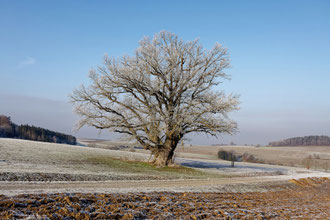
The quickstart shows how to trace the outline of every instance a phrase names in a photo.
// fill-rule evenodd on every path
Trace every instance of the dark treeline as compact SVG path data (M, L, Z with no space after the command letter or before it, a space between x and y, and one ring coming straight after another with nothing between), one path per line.
M37 141L47 142L60 143L64 143L74 145L76 144L76 139L74 136L68 135L61 133L52 131L38 127L27 125L17 125L12 122L11 121L10 117L4 116L5 115L0 115L0 137L13 138L23 139Z
M270 141L269 146L330 146L330 137L326 136L307 136L303 137L299 137L291 138L279 141L271 142Z

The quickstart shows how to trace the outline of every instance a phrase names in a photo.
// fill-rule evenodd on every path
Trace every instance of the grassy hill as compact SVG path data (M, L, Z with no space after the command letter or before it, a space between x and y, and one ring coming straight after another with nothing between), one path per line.
M201 178L220 177L220 175L210 174L195 169L180 166L163 168L158 168L153 166L146 162L150 158L148 154L119 151L61 144L47 143L23 140L5 138L0 140L0 180L6 180L6 178L12 178L9 180L39 180L43 181L90 180L130 180L153 179Z

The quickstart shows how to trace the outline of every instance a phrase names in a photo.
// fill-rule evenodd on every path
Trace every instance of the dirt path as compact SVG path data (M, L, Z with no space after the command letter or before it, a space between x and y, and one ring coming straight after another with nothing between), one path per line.
M110 188L114 189L131 188L165 188L177 187L204 186L224 184L246 183L268 181L273 181L272 179L262 178L225 178L223 179L218 179L202 180L198 179L180 180L169 180L155 181L151 180L147 181L115 181L93 182L76 182L72 183L68 182L64 183L45 183L13 182L4 182L0 183L0 190L28 190L51 189L60 189L83 188Z
M5 182L7 181L0 182L0 194L7 195L14 195L26 193L40 193L79 192L83 193L90 192L109 193L120 192L124 193L129 192L139 192L162 191L182 192L187 191L204 192L217 191L221 190L225 186L230 186L235 192L235 185L244 185L246 189L239 187L242 191L246 190L248 191L255 186L254 184L275 183L281 181L287 181L291 179L295 179L313 177L325 177L330 178L330 174L322 173L310 173L306 174L286 175L276 176L246 177L211 179L207 179L203 180L199 179L179 180L155 180L133 181L114 181L92 182L53 182L49 183L41 182Z

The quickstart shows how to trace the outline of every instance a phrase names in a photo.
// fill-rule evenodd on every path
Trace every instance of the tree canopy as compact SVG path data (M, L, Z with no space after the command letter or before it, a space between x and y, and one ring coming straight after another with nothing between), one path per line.
M223 71L230 66L227 50L217 43L211 50L204 49L197 40L185 42L172 33L163 31L151 38L147 37L140 41L134 56L125 56L118 58L112 58L105 56L103 65L91 70L89 76L91 83L88 87L82 86L73 92L71 99L75 107L75 112L82 117L76 126L79 128L86 125L101 129L108 129L114 132L128 135L136 140L146 149L150 150L154 156L154 163L160 166L169 165L172 161L174 150L181 139L186 135L193 132L209 134L215 136L224 133L232 134L237 128L236 123L228 118L227 113L238 109L238 95L227 95L216 88L226 79L231 78Z

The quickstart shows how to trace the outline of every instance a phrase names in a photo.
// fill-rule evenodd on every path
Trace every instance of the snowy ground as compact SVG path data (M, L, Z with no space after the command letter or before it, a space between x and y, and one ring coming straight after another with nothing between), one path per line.
M141 192L164 191L183 192L190 191L197 192L248 191L262 190L268 185L286 182L291 179L295 179L311 177L326 177L330 178L330 173L323 172L291 167L250 163L236 162L234 168L230 167L230 162L226 161L194 158L176 158L176 163L201 170L210 173L223 175L222 178L212 178L212 175L204 179L188 179L176 175L174 180L143 180L143 178L152 174L129 172L129 169L121 170L112 168L103 164L86 163L86 158L109 157L121 159L146 161L149 157L148 154L133 152L110 150L80 146L76 146L11 139L0 139L0 173L8 172L11 173L45 173L87 175L130 176L140 176L142 178L138 180L132 180L90 181L79 182L61 181L46 183L40 182L0 181L0 194L13 195L23 193L78 192Z

